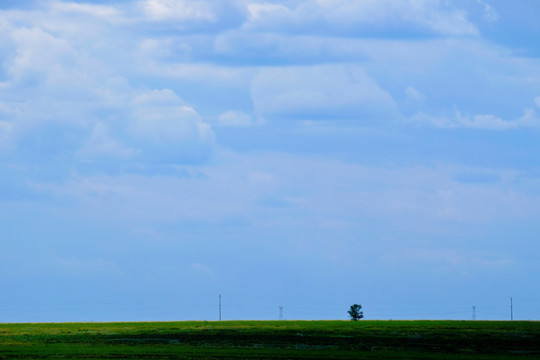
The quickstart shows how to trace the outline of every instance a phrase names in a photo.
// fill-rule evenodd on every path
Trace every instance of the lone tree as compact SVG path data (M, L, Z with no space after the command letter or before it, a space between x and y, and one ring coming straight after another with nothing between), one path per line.
M355 305L351 305L350 309L348 311L349 316L352 321L356 321L361 319L365 316L363 316L363 311L361 311L362 307L362 306L358 304L353 304Z

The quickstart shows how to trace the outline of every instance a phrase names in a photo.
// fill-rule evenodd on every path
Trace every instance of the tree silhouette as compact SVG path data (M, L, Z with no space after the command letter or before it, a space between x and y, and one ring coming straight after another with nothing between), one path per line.
M362 307L362 306L358 304L353 304L348 311L349 316L352 321L356 321L361 319L365 316L363 316L363 311L361 311Z

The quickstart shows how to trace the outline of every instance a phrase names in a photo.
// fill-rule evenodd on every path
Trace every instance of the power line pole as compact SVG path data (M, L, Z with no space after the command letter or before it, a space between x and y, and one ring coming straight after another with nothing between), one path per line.
M511 321L513 321L513 300L511 296L510 301L511 305L510 303L511 316Z
M476 306L472 306L472 311L473 311L472 315L472 319L473 321L476 320Z
M219 294L219 321L221 321L221 294Z

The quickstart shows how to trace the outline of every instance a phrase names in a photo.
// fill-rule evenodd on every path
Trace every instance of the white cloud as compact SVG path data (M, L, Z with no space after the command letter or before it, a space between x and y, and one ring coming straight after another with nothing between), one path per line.
M490 114L470 116L464 116L457 112L456 111L456 116L457 126L468 128L478 129L495 130L504 130L513 129L518 127L518 122L513 122L505 121L495 116Z
M424 94L413 87L412 86L408 86L405 90L405 94L409 99L417 101L423 101L425 100L425 96Z
M136 153L134 149L125 146L113 138L108 125L102 121L95 124L95 126L90 137L86 142L82 149L77 152L75 156L84 161L95 159L111 158L116 159L125 159L132 158Z
M219 115L217 124L220 126L241 127L250 126L254 123L251 116L241 111L236 111L230 110Z
M288 65L343 63L354 63L367 58L364 50L365 44L360 38L352 37L305 35L290 34L275 32L264 32L237 30L233 30L219 34L214 41L213 56L217 55L221 58L242 65L247 63L253 65L269 65L273 66Z
M170 58L187 60L192 55L193 49L193 45L189 41L176 39L168 37L164 38L146 38L141 41L138 47L140 51L138 56L142 58L144 62L157 61L159 62L165 59L172 59Z
M521 117L512 121L507 121L490 114L486 115L476 115L472 117L466 116L456 113L456 116L458 123L467 128L474 128L490 130L506 130L524 128L540 128L540 118L537 117L533 109L526 109Z
M101 27L97 32L91 25L80 39L69 31L75 14L81 17L80 23L96 24L94 17L104 16L117 17L121 16L114 8L74 3L54 2L50 7L46 7L25 19L17 13L7 12L6 40L10 43L5 58L6 80L0 90L3 100L1 109L12 122L17 124L16 133L2 129L2 144L17 144L15 137L22 138L54 126L61 126L61 131L79 132L78 137L87 140L76 145L68 144L73 139L61 138L58 145L69 147L79 161L102 160L107 157L127 160L149 155L154 162L159 158L166 158L171 161L202 159L212 151L214 136L210 126L202 122L196 110L184 102L172 90L141 91L130 86L129 81L135 77L135 61L130 60L138 53L137 44L111 31L111 25ZM55 20L52 27L47 25L47 17ZM45 157L48 149L42 148L41 151ZM87 136L81 135L81 131L88 131Z
M220 114L214 125L244 126L275 117L331 120L335 118L395 118L397 113L391 91L399 98L404 88L408 99L422 101L428 93L431 98L442 98L430 84L447 83L448 68L442 59L454 62L460 59L486 57L473 65L489 72L495 67L516 68L515 63L497 61L498 52L477 41L468 45L476 50L455 51L465 39L414 41L369 40L340 36L359 25L379 31L389 23L397 29L412 29L447 35L476 33L464 12L448 2L426 1L302 1L234 2L234 6L244 7L247 24L232 31L212 30L218 33L189 35L169 32L170 20L221 21L222 10L216 1L195 1L148 0L129 4L109 2L110 6L87 3L56 1L32 11L3 12L3 38L7 41L5 61L6 77L1 94L10 107L20 109L14 116L17 134L40 123L60 122L86 129L86 144L98 152L105 149L125 159L131 148L137 155L151 142L167 139L172 142L210 146L214 142L212 129L200 119L201 106L212 107L212 101L203 101L200 88L211 86L234 94L236 102L250 88L255 111L240 108ZM518 120L507 121L493 115L485 114L428 120L442 126L501 129L536 126L536 114L530 111ZM283 67L256 67L263 56L267 56L275 49L276 61L292 61L300 64L325 62L335 65ZM140 10L150 19L162 22L163 32L148 31L149 23L141 28ZM120 28L114 23L101 23L96 17L127 18L132 20ZM184 103L172 90L141 91L166 86L173 87L179 95L188 98L182 91L189 91L193 104ZM106 134L99 135L99 121L115 135L106 142ZM232 66L227 62L220 63L223 55L243 61ZM436 78L433 82L413 81L415 77L432 77ZM207 113L217 113L229 108L219 105L217 111L205 109ZM4 136L13 135L14 130L3 130ZM397 73L405 74L400 85ZM139 29L131 36L124 36L135 28ZM86 24L96 25L87 32ZM123 85L115 84L116 79L122 79ZM246 52L249 42L256 44ZM316 31L318 23L325 26ZM439 69L445 75L436 76ZM76 41L83 33L82 42Z
M231 154L214 164L186 168L202 176L167 176L133 175L72 177L66 184L43 187L57 196L71 198L79 203L81 216L134 223L144 227L150 224L193 220L213 223L234 219L245 219L261 226L278 223L282 226L299 227L338 221L348 228L368 218L394 224L401 229L415 229L424 232L426 224L490 223L502 219L531 219L540 209L540 199L527 193L528 184L517 185L516 174L510 171L469 167L429 166L389 167L367 166L313 156L298 156L287 154L262 153L249 155ZM455 178L464 172L487 172L500 175L500 181L490 183L464 182Z
M480 114L471 116L462 114L456 110L454 117L439 117L433 116L423 113L418 113L412 117L412 121L420 123L429 124L436 127L445 128L465 128L486 130L499 131L527 128L540 129L540 119L532 109L525 109L523 114L520 118L513 120L504 120L492 114Z
M151 106L149 107L139 107L135 112L135 117L136 121L130 126L133 133L138 137L151 139L157 142L165 140L180 140L189 138L194 134L197 138L206 139L210 139L212 136L211 128L207 125L202 123L200 118L196 111L191 107L187 106Z
M131 103L131 120L127 126L128 133L133 136L134 146L142 151L141 155L155 159L161 159L166 162L186 160L190 161L203 159L211 152L214 145L214 134L210 126L203 121L194 108L189 106L170 89L150 91L136 96Z
M235 86L249 84L249 80L253 71L252 69L232 68L225 66L199 63L195 62L191 63L159 63L152 62L145 64L145 67L140 69L142 74L154 77L172 79L170 78L199 82L213 85L218 84L231 85Z
M495 8L494 8L486 2L482 0L477 0L477 1L484 9L484 11L483 16L486 21L491 22L496 22L500 17L498 13Z
M280 4L264 3L248 3L247 6L251 21L257 21L269 13L278 13L278 16L281 12L281 15L289 13L291 11L285 6Z
M167 89L163 89L159 90L155 89L154 90L137 95L133 100L133 104L136 106L148 104L154 106L174 106L185 105L185 102L176 95L173 90Z
M265 119L269 116L307 118L378 118L392 113L395 109L393 99L387 92L380 88L376 81L365 74L360 68L354 67L332 66L317 66L313 67L294 67L267 69L263 70L254 80L251 89L251 93L257 114Z
M118 16L120 13L118 10L111 6L99 5L85 3L63 2L58 1L51 4L51 9L54 11L84 15L100 18L109 18Z
M139 3L144 12L151 20L158 21L167 21L171 20L182 21L206 21L213 22L217 19L210 3L205 1L168 0L147 0L139 2Z
M11 35L13 42L16 47L16 51L13 57L8 57L7 66L7 72L9 76L19 81L24 81L30 77L34 78L38 77L47 78L60 77L64 71L65 67L73 63L75 53L66 41L42 30L41 28L28 28L22 27L12 31Z
M90 114L102 110L106 102L102 96L106 91L109 84L109 65L106 65L107 59L92 56L85 47L83 43L75 42L61 32L46 31L42 26L13 26L9 31L9 36L12 47L5 55L6 81L0 92L7 106L15 111L10 115L17 121L18 135L35 127L53 123L57 124L61 123L71 126L91 126L94 120Z
M327 32L338 32L390 33L400 29L401 34L408 31L414 32L433 33L447 35L474 35L478 33L476 27L467 20L466 14L463 10L448 8L438 1L430 0L402 1L388 0L320 0L316 1L303 1L293 8L267 3L249 4L250 20L246 27L250 28L282 31L291 29L302 32L317 32L322 28Z
M209 125L203 123L200 117L192 107L185 105L184 101L177 96L174 92L168 89L155 90L137 96L133 101L133 110L135 122L130 125L131 131L138 137L151 139L157 142L168 140L169 141L179 141L194 138L203 141L213 142L213 133Z

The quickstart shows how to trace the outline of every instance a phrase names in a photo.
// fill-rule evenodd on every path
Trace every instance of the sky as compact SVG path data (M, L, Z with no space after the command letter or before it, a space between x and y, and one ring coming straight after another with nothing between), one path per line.
M362 303L365 319L510 319L512 298L514 320L540 320L540 44L540 2L534 0L183 0L19 1L1 0L0 9L0 322L217 320L221 293L223 319L346 319L349 305Z

